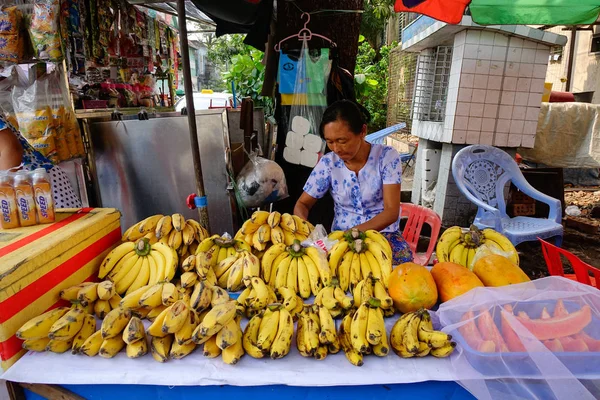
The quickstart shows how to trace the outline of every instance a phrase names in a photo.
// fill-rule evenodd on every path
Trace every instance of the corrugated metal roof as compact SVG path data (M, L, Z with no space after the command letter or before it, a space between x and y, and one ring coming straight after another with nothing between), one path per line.
M149 8L161 12L177 16L177 2L167 2L155 0L127 0L130 4ZM205 24L216 25L210 18L196 7L192 1L185 1L186 13L187 20Z

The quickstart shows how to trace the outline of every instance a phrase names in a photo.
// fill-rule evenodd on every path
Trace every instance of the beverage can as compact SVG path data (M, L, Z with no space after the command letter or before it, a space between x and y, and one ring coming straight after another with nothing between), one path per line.
M25 172L19 172L14 175L13 184L15 191L20 224L23 227L35 225L37 221L34 190L32 185L30 176Z
M20 226L17 208L15 190L13 187L13 177L7 173L0 173L0 210L1 214L0 225L3 229L12 229Z
M51 223L55 221L55 216L54 203L52 195L52 189L49 175L44 168L37 169L32 172L32 181L35 198L35 205L36 205L38 221L40 224Z

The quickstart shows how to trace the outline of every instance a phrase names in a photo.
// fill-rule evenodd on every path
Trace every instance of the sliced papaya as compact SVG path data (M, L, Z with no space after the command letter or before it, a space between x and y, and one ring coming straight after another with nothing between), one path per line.
M483 340L477 326L474 321L474 314L471 310L461 316L461 321L468 321L467 323L458 328L459 331L469 345L469 346L478 351L483 352L495 352L495 346L494 342L490 341Z
M529 315L525 312L524 311L520 311L519 310L518 315L520 318L530 320L530 319Z
M553 314L554 317L563 317L568 315L569 313L563 303L562 299L558 299L556 302Z
M584 341L588 347L589 351L596 352L600 352L600 340L596 339L593 338L586 333L585 332L581 332L573 336L576 339L580 339Z
M543 344L551 351L556 353L557 352L563 352L564 350L560 340L556 339L553 339L549 340L543 341Z
M564 337L557 339L560 341L564 351L569 352L588 352L589 349L585 342L581 339L574 339L570 337Z
M547 319L531 319L522 317L520 313L516 318L539 340L543 340L566 337L580 333L591 321L591 310L588 305L584 305L581 309L577 311L562 317L554 317ZM485 337L482 331L482 335Z
M511 326L509 321L507 320L506 313L509 311L501 311L501 327L502 335L508 348L512 352L526 352L525 347L520 339L516 333ZM510 309L512 310L512 306Z
M540 319L544 320L549 319L552 317L549 313L546 307L544 307L541 314Z
M488 310L483 310L479 315L477 319L477 326L481 335L484 340L489 340L494 342L496 350L500 352L508 352L509 350L498 329L494 321L492 316Z

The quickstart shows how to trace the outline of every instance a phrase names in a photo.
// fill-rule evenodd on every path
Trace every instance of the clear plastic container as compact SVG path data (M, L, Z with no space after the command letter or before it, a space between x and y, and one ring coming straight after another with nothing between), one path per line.
M24 171L14 174L13 183L15 192L20 224L23 227L35 225L37 224L37 220L35 200L35 196L30 174Z
M13 179L12 174L3 171L0 175L0 209L1 215L0 226L4 229L12 229L20 226L17 208L15 190L13 186Z
M35 196L35 200L37 211L38 221L40 224L51 223L55 221L55 216L54 203L52 195L52 190L50 177L48 173L45 169L41 168L33 171L32 174L32 180Z

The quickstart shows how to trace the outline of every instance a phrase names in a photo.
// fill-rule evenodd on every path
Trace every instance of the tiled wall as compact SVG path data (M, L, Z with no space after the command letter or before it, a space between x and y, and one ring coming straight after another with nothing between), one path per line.
M549 46L500 33L481 30L465 30L455 35L453 61L450 77L444 131L444 141L459 144L485 144L503 147L533 147L534 143L549 54Z

